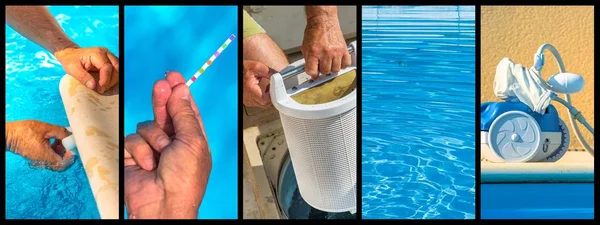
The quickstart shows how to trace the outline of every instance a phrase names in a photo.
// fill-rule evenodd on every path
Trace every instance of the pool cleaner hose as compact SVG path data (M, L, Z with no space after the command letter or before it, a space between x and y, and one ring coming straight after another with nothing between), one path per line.
M553 100L558 102L565 106L568 110L570 123L575 131L577 139L592 156L594 155L594 150L585 140L582 136L578 126L575 122L575 119L585 126L592 134L594 134L594 130L591 126L585 119L581 112L576 109L571 103L570 94L564 94L566 100L562 99L554 94ZM560 55L554 46L550 44L543 44L538 50L536 55L534 57L535 63L534 68L539 71L543 68L544 60L544 56L543 54L544 50L549 50L554 56L559 67L561 73L565 73L566 71L564 64ZM551 87L543 78L539 77L543 84L546 88L551 89Z

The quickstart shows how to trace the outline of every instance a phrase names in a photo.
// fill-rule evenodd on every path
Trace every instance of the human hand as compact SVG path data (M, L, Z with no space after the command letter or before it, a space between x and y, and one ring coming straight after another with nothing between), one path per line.
M271 100L270 96L267 92L263 92L259 86L259 82L263 79L269 79L273 73L269 68L269 67L262 63L257 61L248 60L244 60L243 77L243 101L244 105L254 107L258 107L265 108L271 105Z
M181 218L196 219L199 207L205 191L212 165L211 156L199 111L181 74L174 72L168 72L165 80L160 80L154 84L152 101L155 118L153 121L138 124L137 134L128 135L125 139L125 202L130 219L163 218Z
M101 94L119 83L119 59L105 48L99 47L82 48L76 47L69 47L55 52L54 55L61 64L66 72L71 75L87 87ZM89 72L99 72L93 75Z
M6 122L6 134L7 148L12 152L30 160L34 163L41 164L54 171L61 171L65 169L73 163L73 154L69 149L68 152L62 144L61 140L69 136L69 132L63 127L35 120L21 120L23 121ZM55 139L54 143L50 144L51 138Z
M307 25L305 29L303 42L301 51L305 59L305 72L314 79L318 78L319 73L326 74L333 72L338 72L342 69L351 65L351 57L347 49L346 43L338 21L337 15L321 14L323 15L313 16L307 19Z

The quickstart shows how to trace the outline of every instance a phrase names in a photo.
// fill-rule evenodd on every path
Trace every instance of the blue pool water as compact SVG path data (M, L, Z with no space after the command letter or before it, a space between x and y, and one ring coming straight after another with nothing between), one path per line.
M53 172L49 170L35 169L30 168L28 161L17 155L6 152L6 219L43 218L52 218L57 219L74 218L87 219L100 218L84 169L80 160L76 160L73 166L63 172ZM37 45L29 41L17 33L6 24L6 121L34 119L68 127L68 122L58 88L59 81L65 72L53 56ZM92 46L105 46L118 57L119 19L119 10L117 6L76 7L72 6L50 6L50 10L70 38L83 47Z
M481 218L484 219L594 219L594 183L546 183L544 184L483 184L481 188Z
M153 83L159 79L163 79L166 71L180 71L187 80L200 68L231 34L235 34L236 38L193 84L190 88L203 119L212 155L213 165L205 195L199 210L199 218L224 219L237 219L238 187L237 165L238 153L237 137L238 133L238 106L237 91L238 87L237 52L238 45L237 6L225 6L204 7L196 6L175 7L159 6L127 6L125 10L125 109L125 135L134 133L138 122L153 119L151 96Z
M475 6L363 6L362 25L362 208L362 218L367 219L473 219L475 208L475 65Z

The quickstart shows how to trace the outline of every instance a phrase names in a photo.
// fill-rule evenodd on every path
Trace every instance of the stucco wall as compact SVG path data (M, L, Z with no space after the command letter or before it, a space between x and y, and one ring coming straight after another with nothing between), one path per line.
M533 63L533 57L539 46L546 42L555 46L563 59L567 71L582 75L585 80L585 86L582 92L571 95L575 107L581 111L590 124L594 125L594 18L594 8L590 6L481 6L481 101L499 101L493 93L493 82L496 66L503 57L509 57L516 63L520 63L527 67L531 67ZM568 121L568 116L566 108L558 103L551 103L556 106L562 119L567 123L571 132L571 148L581 148L581 144L576 139L575 134ZM545 79L558 72L558 67L551 53L546 52L546 64L542 72ZM593 137L583 126L579 126L587 142L593 145Z

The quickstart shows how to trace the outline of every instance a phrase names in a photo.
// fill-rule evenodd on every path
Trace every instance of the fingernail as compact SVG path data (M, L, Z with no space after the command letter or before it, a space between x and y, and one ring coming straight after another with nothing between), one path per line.
M95 88L94 87L93 82L94 81L90 80L86 82L86 86L91 89Z
M160 150L161 148L161 150L165 148L170 143L169 139L168 139L164 136L160 136L159 138L158 136L157 143Z
M184 92L182 96L181 95L181 99L185 100L189 100L190 93L189 89L184 89Z
M105 91L103 87L99 87L98 89L99 93L104 93L104 91Z
M146 166L148 170L152 170L154 167L154 161L152 156L149 156L144 159Z

